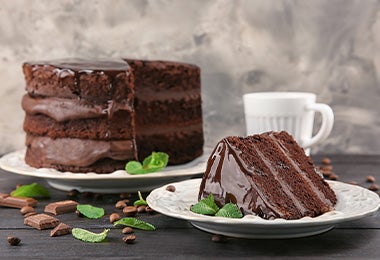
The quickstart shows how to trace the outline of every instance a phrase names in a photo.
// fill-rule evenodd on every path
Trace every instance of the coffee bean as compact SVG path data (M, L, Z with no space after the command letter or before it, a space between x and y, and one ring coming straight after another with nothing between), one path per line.
M132 234L133 235L124 236L122 240L126 243L129 244L133 244L135 242L136 238L136 236Z
M176 189L174 185L168 185L166 188L167 191L171 192L175 192Z
M372 191L378 191L379 190L379 186L376 184L371 184L368 189Z
M35 210L33 207L29 206L25 206L21 208L20 211L21 214L24 215L31 212L34 212Z
M112 223L121 219L120 215L117 213L112 213L109 218L110 222L111 223Z
M137 212L140 213L145 213L146 211L146 206L145 205L141 205L137 207Z
M78 210L75 211L75 212L78 217L84 217L84 215Z
M320 167L321 171L327 172L331 172L333 170L333 166L331 165L324 165Z
M130 227L126 227L122 229L122 233L125 234L130 234L134 232L132 228Z
M324 157L321 162L322 162L322 164L326 165L330 165L331 163L331 159L327 157Z
M132 217L130 216L135 216L137 213L137 207L135 206L127 206L123 208L123 213L127 216Z
M332 173L329 177L330 180L338 180L339 178L339 176L334 173Z
M374 183L376 180L374 176L370 175L369 174L366 178L366 182Z
M145 211L146 213L153 214L155 212L151 207L147 206L146 205Z
M74 189L73 189L69 191L67 195L69 197L73 197L71 198L77 197L80 193L78 190Z
M122 209L128 205L124 202L126 201L121 200L119 201L115 204L115 207L118 209Z
M17 237L10 236L6 238L8 239L7 240L10 245L15 246L19 245L21 241L21 239Z
M219 234L216 234L212 235L211 239L213 242L217 242L222 243L227 241L227 238L224 236Z

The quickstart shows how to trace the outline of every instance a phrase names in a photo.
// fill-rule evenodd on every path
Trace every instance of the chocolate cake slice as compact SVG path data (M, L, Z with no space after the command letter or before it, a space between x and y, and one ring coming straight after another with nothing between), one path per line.
M218 143L208 160L207 168L200 185L199 199L206 198L211 192L220 207L229 202L236 203L244 214L254 214L266 219L282 218L287 219L298 219L306 216L314 217L332 210L337 201L335 193L316 171L311 158L305 155L304 151L288 132L271 132L245 137L230 136L225 138Z

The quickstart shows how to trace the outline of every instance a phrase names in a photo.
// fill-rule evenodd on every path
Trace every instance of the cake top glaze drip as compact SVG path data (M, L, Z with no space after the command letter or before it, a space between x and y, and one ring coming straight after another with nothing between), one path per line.
M104 73L110 76L114 76L121 72L126 71L124 72L129 73L129 67L128 63L120 59L110 60L90 60L79 58L68 58L64 59L60 59L47 61L25 62L25 64L33 65L34 67L43 66L52 66L56 68L55 71L60 78L63 78L70 75L72 76L76 73L85 73L89 74L94 73Z

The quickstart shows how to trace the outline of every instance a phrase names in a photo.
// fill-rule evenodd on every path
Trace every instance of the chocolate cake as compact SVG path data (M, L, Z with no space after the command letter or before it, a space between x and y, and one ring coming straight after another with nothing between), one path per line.
M314 217L332 210L337 200L334 192L316 171L311 158L305 155L304 151L288 132L271 132L245 137L239 137L233 136L225 138L218 143L209 158L206 171L202 180L199 193L199 199L206 198L211 192L220 207L229 202L235 203L244 214L254 214L266 219L282 218L287 219L298 219L306 216Z
M65 59L45 62L26 62L23 66L25 77L27 94L23 97L22 106L25 111L24 129L26 133L26 151L25 160L27 164L39 168L44 167L55 168L61 171L108 173L118 169L124 169L125 163L130 160L142 160L153 151L168 152L171 164L186 163L202 154L203 142L202 117L200 91L200 71L197 66L174 62L129 60L131 66L124 60L102 61L91 61L80 59Z
M133 69L135 77L135 107L136 141L138 149L138 158L144 158L152 153L152 151L159 151L169 153L169 164L179 164L187 162L199 156L203 153L203 130L201 101L200 68L194 65L176 62L164 61L153 61L125 59Z

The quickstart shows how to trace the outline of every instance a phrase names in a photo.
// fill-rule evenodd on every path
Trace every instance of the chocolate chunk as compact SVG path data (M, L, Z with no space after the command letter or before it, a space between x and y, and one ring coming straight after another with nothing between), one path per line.
M174 185L168 185L166 188L166 190L171 192L175 192L176 189Z
M10 236L6 238L8 239L7 240L10 245L15 246L19 245L21 241L21 239L17 237Z
M51 237L60 236L68 234L70 234L72 230L72 227L64 223L61 223L53 229L50 234Z
M25 206L29 206L33 207L37 204L37 200L30 198L21 197L11 196L8 194L6 194L0 193L0 206L10 207L15 208L22 208Z
M20 213L23 215L27 214L31 212L34 212L35 210L33 207L29 206L25 206L20 209Z
M64 201L60 201L48 204L46 206L44 211L48 213L53 213L51 214L57 215L71 212L75 212L76 208L78 204L76 201L70 200L66 200Z
M30 216L24 219L24 224L35 228L39 230L48 229L56 227L59 223L60 221L57 219L51 216L41 213L43 214L38 214Z

